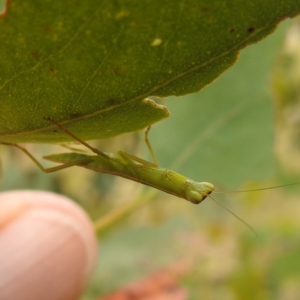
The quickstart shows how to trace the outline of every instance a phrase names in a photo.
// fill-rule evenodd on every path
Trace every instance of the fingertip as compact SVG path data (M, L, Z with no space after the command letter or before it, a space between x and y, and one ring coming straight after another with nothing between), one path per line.
M0 220L0 288L1 294L0 299L52 299L77 299L90 277L97 260L97 243L92 225L84 211L77 205L66 197L42 191L12 191L0 194Z

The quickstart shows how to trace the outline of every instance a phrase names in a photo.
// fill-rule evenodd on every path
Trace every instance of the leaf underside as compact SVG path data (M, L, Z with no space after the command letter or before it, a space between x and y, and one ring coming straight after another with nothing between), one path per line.
M6 3L6 12L0 16L0 112L0 140L4 142L45 142L50 143L70 141L69 137L43 118L49 117L63 124L75 133L85 139L105 138L141 129L169 116L167 109L163 106L144 99L151 96L162 97L173 95L178 96L198 91L211 82L234 63L240 50L250 44L258 41L273 31L278 23L285 18L294 16L300 12L300 2L294 0L278 1L243 1L239 0L213 1L188 0L182 1L134 0L68 1L22 1L14 0Z

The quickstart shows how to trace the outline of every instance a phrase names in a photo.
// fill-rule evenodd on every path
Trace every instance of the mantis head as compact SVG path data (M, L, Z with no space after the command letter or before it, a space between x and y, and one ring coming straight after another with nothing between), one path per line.
M214 191L214 187L211 183L205 182L196 182L191 180L187 180L185 181L186 189L186 199L191 202L195 204L199 204L200 203L210 194Z

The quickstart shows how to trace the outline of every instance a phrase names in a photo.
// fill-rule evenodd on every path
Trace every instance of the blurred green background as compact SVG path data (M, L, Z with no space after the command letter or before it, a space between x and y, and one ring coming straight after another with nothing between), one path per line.
M300 299L300 196L298 187L289 187L259 192L232 194L213 194L215 198L251 225L257 233L258 238L242 223L209 199L197 206L183 200L123 179L101 174L75 167L52 174L44 174L25 156L14 149L1 146L2 177L0 185L1 191L16 189L43 189L67 195L77 202L95 219L110 216L114 210L124 210L131 202L141 206L123 218L118 218L99 231L99 243L100 259L94 278L82 299L93 299L112 292L129 283L143 278L161 268L185 263L187 268L179 284L189 290L189 299L286 299ZM279 101L284 98L283 90L277 90L288 68L280 72L283 45L288 43L287 32L293 21L287 20L268 38L243 50L237 63L213 83L200 92L182 97L162 100L171 112L170 118L153 126L150 132L150 140L161 167L173 169L197 181L209 181L220 191L260 188L299 181L296 170L292 172L282 163L289 160L288 153L276 150L285 142L277 136L283 116L289 118ZM143 133L139 132L93 143L106 152L122 150L151 159L143 142ZM42 161L42 155L66 151L57 146L39 145L24 145L29 151ZM294 100L293 112L298 110Z

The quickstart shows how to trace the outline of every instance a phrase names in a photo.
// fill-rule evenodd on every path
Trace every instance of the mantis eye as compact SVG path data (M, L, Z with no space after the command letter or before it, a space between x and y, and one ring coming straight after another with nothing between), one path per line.
M195 204L200 204L206 197L207 196L203 196L200 192L193 190L188 190L186 196L187 196L187 200Z

